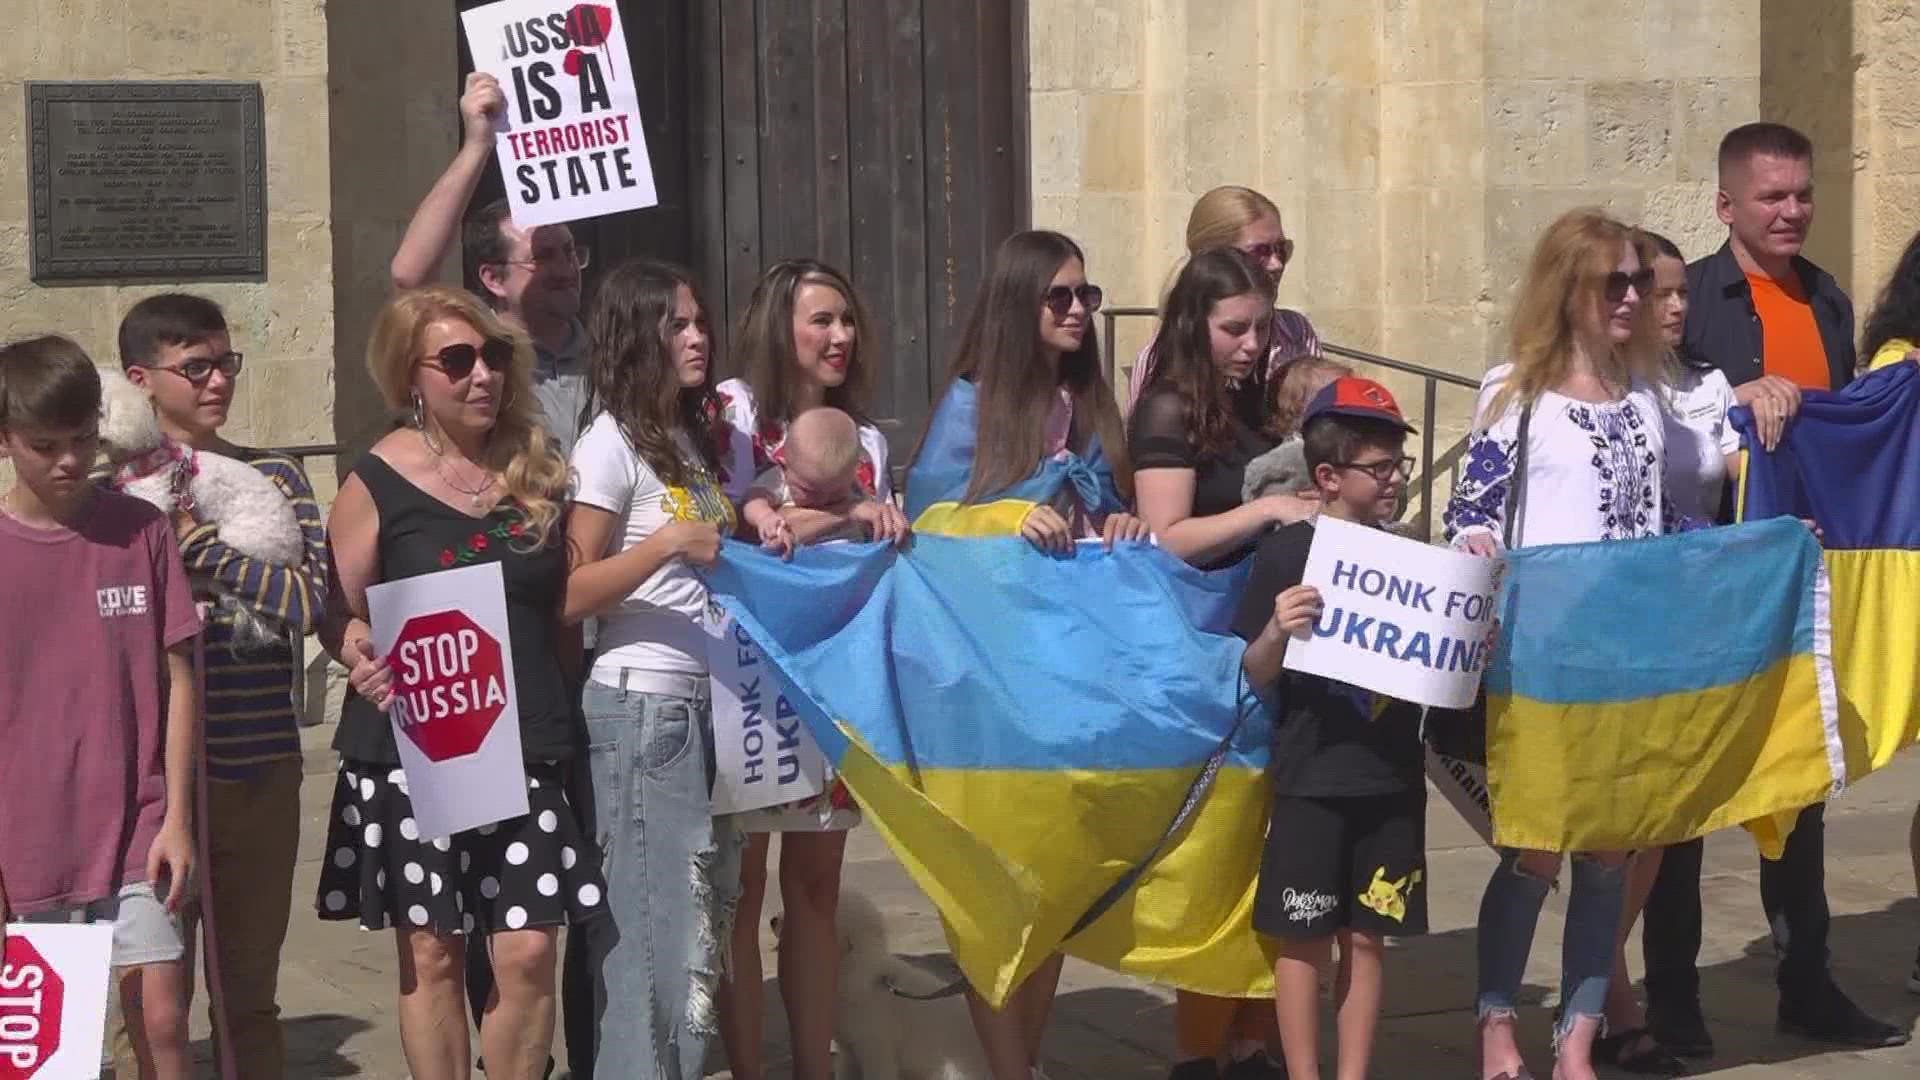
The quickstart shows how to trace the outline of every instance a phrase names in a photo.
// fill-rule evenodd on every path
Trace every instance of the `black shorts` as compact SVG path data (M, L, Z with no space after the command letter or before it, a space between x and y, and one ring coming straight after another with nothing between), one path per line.
M1265 844L1253 916L1256 930L1282 940L1314 940L1344 929L1397 937L1425 934L1428 925L1426 868L1424 858L1425 786L1400 794L1346 797L1277 796L1274 804Z

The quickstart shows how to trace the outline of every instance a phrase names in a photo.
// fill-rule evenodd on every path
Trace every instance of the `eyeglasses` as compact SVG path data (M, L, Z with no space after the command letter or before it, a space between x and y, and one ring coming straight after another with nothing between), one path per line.
M1391 483L1397 476L1411 476L1416 460L1413 456L1402 456L1398 458L1367 463L1349 462L1340 463L1338 467L1353 469L1367 473L1377 482L1381 484Z
M1292 260L1295 250L1295 242L1288 237L1276 242L1263 242L1239 249L1256 262L1264 266L1273 257L1277 256L1283 269Z
M515 350L513 344L505 339L491 338L477 346L465 342L447 346L437 353L423 358L429 365L438 369L452 381L458 382L470 378L477 361L484 360L489 370L498 374L504 374L510 369Z
M1104 293L1100 287L1088 283L1077 287L1055 286L1048 289L1043 298L1044 305L1057 317L1065 317L1071 310L1074 300L1078 299L1085 312L1090 315L1099 309L1104 299Z
M523 266L535 269L547 269L566 265L570 265L577 269L586 269L591 263L591 251L589 247L581 245L535 254L531 259L513 259L501 260L506 264Z
M150 371L164 371L181 377L197 388L205 386L216 371L232 381L241 371L243 366L243 354L230 351L215 357L191 359L177 366L155 365L135 365Z
M1654 271L1648 267L1630 274L1620 271L1611 272L1605 277L1604 292L1606 300L1610 303L1618 304L1624 300L1630 287L1640 297L1644 299L1650 294L1654 281Z

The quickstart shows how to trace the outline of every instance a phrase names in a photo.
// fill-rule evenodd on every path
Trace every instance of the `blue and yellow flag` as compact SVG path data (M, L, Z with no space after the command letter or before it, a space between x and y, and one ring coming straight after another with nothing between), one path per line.
M940 910L957 960L974 986L996 1004L1056 950L1151 980L1231 997L1269 992L1272 955L1251 930L1250 913L1268 807L1264 768L1272 728L1255 700L1199 809L1134 887L1082 933L1069 935L1077 920L1161 842L1202 766L1233 728L1242 708L1241 641L1223 632L1237 598L1237 575L1201 573L1150 546L1081 544L1071 558L1045 555L1020 538L962 538L922 535L905 552L871 544L801 549L789 563L733 542L708 576L709 587L788 680L788 696L896 856Z
M1501 645L1485 679L1489 703L1488 763L1496 844L1552 851L1620 850L1676 843L1723 827L1786 814L1826 798L1845 780L1826 621L1826 582L1818 543L1799 521L1779 520L1643 540L1546 546L1511 552L1503 588ZM1778 856L1785 832L1756 828L1763 851Z
M1784 515L1811 519L1820 527L1832 589L1832 648L1847 780L1853 781L1888 763L1896 752L1920 740L1920 369L1910 363L1895 363L1855 380L1839 393L1810 392L1774 453L1751 453L1742 488L1742 518L1754 521ZM1755 445L1751 415L1738 408L1732 418L1751 446Z
M1016 536L1026 515L1037 505L1047 504L1071 494L1090 516L1124 509L1098 437L1093 437L1085 455L1068 453L1062 459L1045 461L1024 481L973 504L964 500L972 475L977 436L976 387L965 379L954 379L940 402L906 484L905 508L916 533L959 536Z

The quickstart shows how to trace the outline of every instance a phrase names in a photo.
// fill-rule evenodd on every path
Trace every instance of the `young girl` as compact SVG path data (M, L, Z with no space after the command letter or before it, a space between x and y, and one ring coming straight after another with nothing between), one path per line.
M605 882L563 793L562 776L583 740L563 658L578 656L579 640L560 623L566 576L565 534L559 521L567 468L546 437L530 387L534 348L464 290L430 288L399 294L377 316L368 352L368 368L386 403L411 421L374 444L340 488L328 525L336 571L322 635L329 652L348 667L351 689L333 745L342 756L316 903L322 919L358 919L364 930L394 929L399 956L399 1022L409 1068L420 1080L450 1080L470 1074L460 935L487 934L497 979L479 1028L491 1075L533 1080L545 1067L554 1027L557 944L560 927L602 914ZM395 686L393 672L371 646L366 591L374 584L480 563L498 563L503 576L529 806L526 816L431 841L418 831L387 712Z
M854 526L877 538L904 540L906 520L892 504L886 436L866 417L867 375L862 335L871 329L853 286L837 271L813 260L785 260L767 268L754 291L734 342L735 364L748 378L727 380L718 388L726 421L733 430L728 494L737 502L747 501L755 478L770 468L787 466L788 430L801 414L820 405L837 409L855 419L861 456L854 475L862 497L838 512L797 506L781 507L778 527L789 543L805 543ZM846 832L841 829L784 832L779 876L785 912L778 978L792 1036L795 1076L801 1080L825 1080L830 1074L839 953L835 918ZM721 1023L731 1069L740 1080L759 1080L764 1074L759 917L765 894L769 834L757 831L747 838L731 954L733 963L722 994Z
M1578 210L1561 217L1541 237L1519 290L1512 322L1512 362L1492 368L1483 382L1465 467L1444 517L1453 546L1485 556L1498 556L1508 538L1514 546L1652 537L1674 521L1663 487L1665 444L1659 386L1664 353L1646 296L1652 289L1651 248L1637 232L1598 211ZM1479 918L1479 987L1476 1005L1484 1079L1515 1080L1528 1075L1515 1038L1517 995L1541 906L1561 871L1561 854L1505 849L1484 895ZM1625 854L1620 852L1575 853L1564 941L1560 1022L1555 1029L1556 1080L1594 1080L1591 1048L1601 1026L1622 902Z
M1103 294L1087 281L1083 253L1071 239L1054 231L1030 231L1013 235L999 246L989 278L982 287L952 365L952 377L908 469L907 509L917 531L964 535L1020 534L1043 551L1070 555L1077 538L1101 536L1106 543L1147 538L1146 524L1121 510L1131 486L1118 410L1106 379L1092 320ZM975 993L968 1000L995 1080L1026 1080L1037 1075L1041 1041L1063 960L1055 955L1014 992L1003 1010L995 1011Z
M565 603L568 620L599 616L597 656L584 693L597 828L610 886L611 928L590 948L599 967L597 1070L603 1076L698 1078L713 1033L727 914L738 880L737 837L711 814L712 747L705 630L706 591L693 567L711 565L736 516L718 478L718 403L711 388L708 325L690 275L678 267L638 260L617 266L602 279L589 312L591 420L573 450L576 491L569 512L570 557Z
M1165 550L1194 565L1211 569L1238 561L1250 552L1254 539L1271 525L1303 520L1315 509L1311 502L1291 495L1273 495L1242 502L1242 487L1247 463L1272 447L1272 441L1242 421L1232 407L1231 389L1264 358L1263 325L1272 306L1272 289L1257 263L1233 248L1221 248L1197 254L1182 271L1168 297L1152 352L1154 371L1134 407L1129 426L1129 455L1134 465L1137 508Z

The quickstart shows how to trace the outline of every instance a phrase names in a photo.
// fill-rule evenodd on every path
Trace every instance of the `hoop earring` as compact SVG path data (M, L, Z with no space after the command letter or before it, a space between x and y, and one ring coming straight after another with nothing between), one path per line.
M412 424L421 435L424 443L429 451L437 456L442 453L443 448L434 438L427 426L424 410L424 403L420 394L416 391L412 396L412 411L411 420Z

